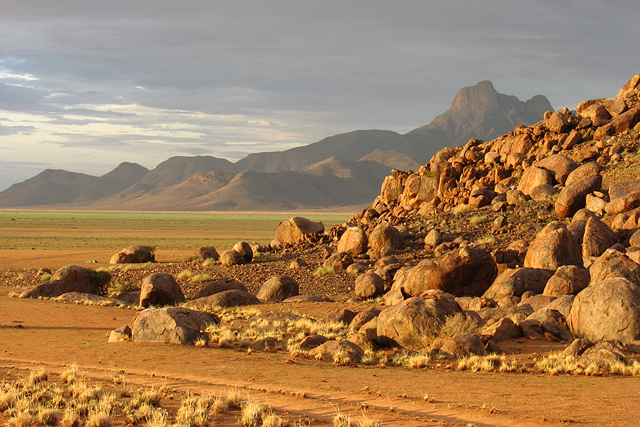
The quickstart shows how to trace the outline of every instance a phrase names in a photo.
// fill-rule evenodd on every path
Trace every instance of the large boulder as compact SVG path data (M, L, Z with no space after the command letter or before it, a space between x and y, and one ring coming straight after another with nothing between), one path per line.
M609 249L603 253L600 257L596 259L589 269L591 279L591 283L596 283L608 278L619 277L626 278L636 285L640 286L640 265L633 261L625 254L613 249Z
M203 335L202 330L203 332L207 326L221 322L217 316L207 313L187 309L179 307L165 307L167 308L146 309L136 315L132 331L132 341L158 342L187 345L193 345L195 341Z
M206 283L195 296L194 299L200 298L216 294L217 293L230 290L238 290L246 292L248 291L247 287L243 284L237 281L233 280L229 280L219 279L221 280L216 280Z
M531 195L534 188L544 185L553 184L553 177L551 172L544 168L533 166L525 170L522 176L517 189L526 195Z
M183 302L185 298L180 286L176 281L172 275L163 273L154 273L144 278L141 288L139 306L143 307L173 305L177 303Z
M260 300L253 294L237 289L231 289L195 299L184 303L180 306L199 311L214 311L218 308L223 307L231 307L260 304Z
M378 319L377 330L378 339L389 344L396 344L406 348L415 350L427 348L438 333L446 317L462 311L452 295L439 291L429 291L426 298L418 297L409 298L392 307L386 309L381 312Z
M575 297L569 319L569 325L572 333L578 338L583 338L595 343L603 340L616 339L624 343L640 340L640 287L624 278L616 277L594 282Z
M591 217L586 222L582 242L582 253L583 257L598 257L617 242L616 236L609 226L596 217Z
M110 274L93 271L80 266L72 265L67 265L57 270L50 279L32 289L27 290L21 293L20 297L25 298L36 298L40 297L53 298L69 292L77 292L89 294L102 295L110 278Z
M579 210L585 207L587 194L600 190L602 183L602 175L590 175L562 189L557 198L555 205L555 212L561 217L568 217L572 216Z
M139 245L135 245L123 249L112 257L109 262L111 264L123 264L140 263L155 262L155 255L153 251L150 247Z
M481 296L491 285L496 278L498 269L494 259L489 253L482 249L466 247L451 251L438 258L424 260L414 267L406 274L400 276L394 283L393 287L402 289L405 293L411 296L419 296L427 290L436 289L458 296Z
M564 185L570 173L577 168L576 162L561 154L555 154L544 159L537 163L538 168L543 168L551 172L556 181Z
M543 228L536 236L536 237L529 247L526 255L524 265L525 267L554 270L563 265L574 265L583 266L583 262L581 252L581 247L568 230L566 224L557 221L553 221Z
M433 175L426 175L415 173L408 176L404 184L403 190L398 200L399 204L407 208L419 208L422 203L433 199L437 194L439 180L437 176Z
M368 245L368 239L366 233L362 228L355 226L348 226L346 230L342 235L337 246L337 252L342 252L347 253L352 256L356 256L366 252Z
M274 276L267 280L260 288L257 294L257 298L261 301L281 301L292 296L299 295L299 284L293 278L286 276Z
M280 223L276 231L276 240L284 244L295 244L305 242L315 242L319 240L324 232L324 227L321 221L312 221L303 217L294 217Z
M520 297L526 292L531 291L537 294L542 293L548 281L553 276L553 271L546 269L528 268L509 269L502 273L485 292L483 296L486 298L491 298L497 301L507 296L515 296Z
M403 243L403 237L399 230L398 230L391 224L387 222L382 222L375 227L368 238L368 243L371 250L378 253L385 248L400 249Z

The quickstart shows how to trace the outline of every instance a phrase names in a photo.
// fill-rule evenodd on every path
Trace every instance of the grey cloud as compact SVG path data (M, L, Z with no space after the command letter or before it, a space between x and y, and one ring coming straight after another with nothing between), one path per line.
M34 132L36 128L32 126L5 126L0 124L0 136L14 135L19 134L26 134Z

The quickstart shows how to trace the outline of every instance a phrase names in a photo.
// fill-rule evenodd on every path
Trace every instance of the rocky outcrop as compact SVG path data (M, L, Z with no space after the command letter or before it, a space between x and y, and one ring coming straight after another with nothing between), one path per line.
M253 294L237 289L232 289L219 292L211 295L200 297L184 303L180 306L199 311L212 312L222 307L232 307L259 304L261 301Z

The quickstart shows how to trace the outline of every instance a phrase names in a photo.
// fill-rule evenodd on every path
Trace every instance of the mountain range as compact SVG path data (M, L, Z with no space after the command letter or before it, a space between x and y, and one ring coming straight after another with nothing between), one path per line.
M442 148L465 144L469 138L491 140L513 129L518 124L530 125L542 119L545 112L553 110L546 96L537 95L523 103L516 97L498 93L490 81L482 81L476 85L460 89L450 109L426 125L405 134L384 130L362 130L331 136L314 143L284 151L251 154L235 163L211 156L173 157L161 163L151 170L134 163L123 163L110 172L100 177L60 170L47 170L0 193L0 208L37 207L68 209L180 211L281 210L351 206L369 203L379 193L381 184L390 169L416 170Z

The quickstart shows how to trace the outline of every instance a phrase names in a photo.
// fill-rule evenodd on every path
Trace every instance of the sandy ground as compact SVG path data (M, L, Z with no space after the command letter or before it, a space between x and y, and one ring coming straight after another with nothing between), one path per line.
M640 383L637 378L623 377L552 376L533 374L476 374L440 369L421 370L401 368L345 367L304 359L291 360L285 353L245 353L227 349L186 347L147 343L107 343L107 334L114 328L132 323L135 311L116 308L64 304L51 301L8 298L8 288L1 288L0 295L0 366L23 368L44 367L56 372L73 363L93 377L108 380L116 372L124 370L127 382L145 385L162 385L179 390L222 392L232 386L243 387L247 395L278 410L319 420L314 425L325 425L330 422L338 408L353 415L355 422L365 406L369 419L381 421L384 426L472 425L477 426L562 426L572 424L587 426L636 426L640 410L636 404L640 395ZM433 401L423 401L425 394Z

